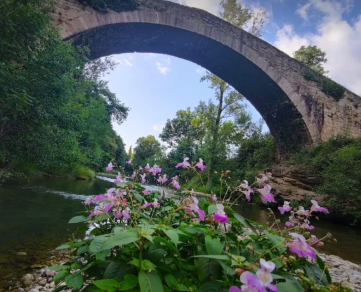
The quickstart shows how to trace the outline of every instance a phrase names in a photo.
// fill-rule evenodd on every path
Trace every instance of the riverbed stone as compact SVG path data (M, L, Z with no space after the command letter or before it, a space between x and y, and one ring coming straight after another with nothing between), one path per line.
M47 279L43 278L45 279L40 280L38 283L39 285L44 286L47 284Z
M17 252L16 255L19 256L27 256L27 253L25 252Z
M28 291L29 292L39 292L39 290L34 288L33 288Z
M22 282L29 281L29 280L32 281L34 280L34 276L32 274L28 273L29 274L25 274L21 279Z

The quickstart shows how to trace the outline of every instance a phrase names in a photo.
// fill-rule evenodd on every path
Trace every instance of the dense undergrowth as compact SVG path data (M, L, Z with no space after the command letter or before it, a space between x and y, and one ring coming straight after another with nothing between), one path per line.
M57 31L50 23L51 1L34 0L26 1L5 0L0 3L0 172L0 183L10 178L16 172L71 176L82 178L90 178L94 176L92 170L100 170L101 166L113 156L120 162L126 159L123 140L112 130L111 120L122 122L127 116L128 108L119 102L114 94L109 91L105 82L101 80L102 74L114 65L108 60L91 61L87 59L88 52L86 48L74 48L71 43L62 41Z

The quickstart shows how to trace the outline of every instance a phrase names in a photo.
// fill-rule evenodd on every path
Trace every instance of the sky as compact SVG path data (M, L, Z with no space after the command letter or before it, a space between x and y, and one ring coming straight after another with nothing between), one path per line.
M111 91L116 93L118 99L130 108L127 120L120 125L113 123L114 130L123 138L127 150L131 144L134 148L139 137L153 135L158 138L166 121L175 117L176 112L181 109L194 108L201 101L215 100L214 92L209 88L209 84L199 81L206 71L202 68L195 64L175 57L157 54L143 54L136 53L128 54L114 55L110 57L118 63L117 67L104 77ZM261 8L267 11L269 18L263 30L263 39L291 56L303 45L316 45L324 51L328 60L325 66L329 77L359 95L361 94L361 0L242 0L241 3L255 13ZM220 0L173 0L173 2L203 9L218 16ZM261 118L258 112L246 101L248 108L256 122Z

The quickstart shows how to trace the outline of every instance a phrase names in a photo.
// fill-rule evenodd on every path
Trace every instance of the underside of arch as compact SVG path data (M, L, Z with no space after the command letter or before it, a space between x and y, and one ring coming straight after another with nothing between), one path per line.
M142 23L121 23L101 26L95 29L91 29L71 37L74 45L88 46L90 50L90 57L93 59L114 54L141 52L166 54L184 59L198 64L223 79L246 97L260 113L266 122L276 142L280 154L284 156L312 144L311 136L299 111L281 87L256 65L239 53L228 47L210 38L185 30L163 25Z

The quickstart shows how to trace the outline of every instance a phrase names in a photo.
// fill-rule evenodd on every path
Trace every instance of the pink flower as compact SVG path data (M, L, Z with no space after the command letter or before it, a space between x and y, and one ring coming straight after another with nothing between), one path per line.
M123 219L127 220L131 217L130 216L126 211L122 211L118 210L118 211L113 212L114 217L118 219L121 218L125 218Z
M105 212L106 205L105 203L101 203L101 204L97 206L96 205L94 209L89 216L89 218L92 218L94 216L100 216L107 213L108 212Z
M269 177L271 176L271 173L267 172L266 174L262 174L260 179L259 177L258 179L258 176L256 179L257 183L259 186L263 186L265 183L269 181Z
M311 200L312 204L312 206L310 210L311 214L314 211L326 213L326 214L329 213L327 208L321 207L319 205L317 201L313 200Z
M293 226L298 223L298 220L293 216L295 215L292 215L289 217L289 221L284 224L288 227L289 227Z
M306 240L302 235L295 233L290 233L290 234L294 239L293 241L288 243L287 246L289 248L290 252L296 254L300 257L306 257L304 258L310 257L311 259L315 259L316 255L314 251L311 247L306 241Z
M146 174L142 174L140 175L141 179L141 181L144 185L146 183L146 179L145 178Z
M314 226L308 224L310 224L310 221L306 219L305 218L304 222L300 227L305 229L312 230L314 229Z
M106 168L105 168L107 172L108 172L112 171L114 166L112 166L114 165L110 162Z
M159 204L157 199L154 199L153 203L152 204L153 207L156 208L160 208L160 204Z
M149 196L150 195L150 191L148 190L144 190L141 192L145 195L143 196Z
M161 172L163 171L161 170L163 169L159 168L159 166L155 164L150 170L150 173L151 171L153 176L154 176Z
M185 168L189 168L191 166L189 162L188 163L189 158L187 157L185 158L184 159L182 163L178 163L176 166L176 168L182 167Z
M135 180L133 179L135 179L137 175L135 171L134 171L132 175L131 174L131 179Z
M284 201L284 203L283 207L278 207L278 208L282 215L283 214L286 212L289 212L291 210L290 203L289 201Z
M149 163L147 163L147 164L144 168L145 171L150 172L151 168L149 165Z
M325 244L319 240L315 235L311 235L311 237L310 241L311 245L316 244L317 247L322 246Z
M166 173L165 175L164 173L163 177L159 177L157 180L157 182L163 184L167 182L168 180Z
M241 188L248 189L249 188L249 184L247 180L243 180L243 182L240 186Z
M241 192L244 193L248 202L251 200L251 193L254 193L253 189L249 187L248 186L247 190Z
M199 158L199 162L196 163L195 166L196 167L200 169L202 171L204 171L206 167L203 163L203 159L201 158ZM183 163L184 165L184 162Z
M142 206L142 208L146 208L152 205L153 204L146 201L145 202Z
M309 214L309 211L304 209L305 208L301 206L300 208L299 206L299 209L296 213L296 214L302 216L306 216L306 218Z
M241 274L240 280L243 284L240 290L238 287L234 286L229 289L229 292L265 292L266 290L257 276L254 275L250 272L247 271Z
M257 190L261 195L262 202L265 204L268 202L275 202L273 194L270 193L271 189L272 189L270 185L268 184L261 189L257 189Z
M130 160L125 162L126 164L131 165L132 164L132 160L130 158Z
M221 204L216 204L217 208L217 210L215 214L214 215L214 220L217 221L221 223L228 223L228 217L224 211L224 206Z
M84 200L83 204L87 206L88 205L90 205L93 201L93 197L91 196L89 197L85 200Z
M115 179L114 184L118 185L119 183L123 181L122 177L120 173L119 172L117 176L116 177L116 181Z
M217 201L217 199L216 195L213 195L211 198L212 201L215 202Z
M262 269L258 270L256 274L262 285L263 286L268 288L270 287L273 280L271 273L275 268L275 264L274 263L270 261L266 262L264 259L260 259L260 264L261 268Z
M194 213L195 211L198 215L201 221L204 221L205 217L205 215L204 211L199 208L198 205L198 199L195 197L191 197L191 201L187 201L186 203L185 210L189 213L190 213L194 215L193 211Z
M178 177L176 176L177 177L173 177L172 180L171 185L178 190L181 188L181 187L178 181Z

